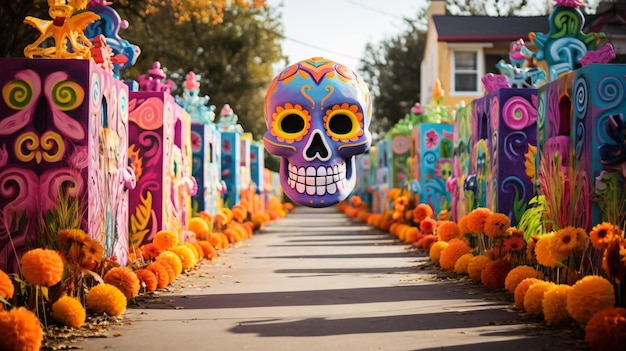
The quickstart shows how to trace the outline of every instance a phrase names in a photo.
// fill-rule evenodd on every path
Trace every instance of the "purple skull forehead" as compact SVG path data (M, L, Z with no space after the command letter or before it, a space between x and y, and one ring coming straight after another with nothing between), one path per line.
M289 66L273 80L267 92L265 102L265 121L268 129L264 136L264 143L267 151L281 158L280 177L283 190L289 198L300 204L312 207L324 207L333 205L345 199L354 189L356 182L355 156L366 152L371 144L372 138L368 129L371 118L371 99L369 91L360 76L345 66L324 58L311 58Z

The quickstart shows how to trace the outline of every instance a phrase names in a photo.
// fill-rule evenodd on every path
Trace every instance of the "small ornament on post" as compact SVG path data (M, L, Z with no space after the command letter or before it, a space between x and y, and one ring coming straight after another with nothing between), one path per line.
M41 33L35 42L26 46L24 53L25 57L30 58L38 57L87 59L91 58L91 43L85 36L83 32L88 24L101 18L93 12L85 11L78 14L73 14L78 10L84 10L87 4L87 0L70 0L61 2L53 0L48 0L49 10L48 12L52 20L45 20L30 16L25 17L24 23L31 25ZM54 41L54 45L47 47L40 47L40 45L50 38Z

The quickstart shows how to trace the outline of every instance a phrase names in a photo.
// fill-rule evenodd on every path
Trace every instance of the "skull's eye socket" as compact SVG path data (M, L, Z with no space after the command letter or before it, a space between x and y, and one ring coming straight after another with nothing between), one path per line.
M351 132L354 124L352 118L346 115L342 114L335 114L330 120L328 124L329 129L332 133L340 135L345 135Z
M301 132L304 128L305 124L303 117L297 114L291 114L284 116L280 122L280 127L282 131L288 134L293 134Z
M358 106L354 105L342 104L344 105L336 105L331 109L326 112L326 116L324 118L325 128L328 135L336 141L346 142L350 140L355 142L363 133L363 114L359 111Z
M285 141L289 143L302 140L303 136L306 135L310 127L310 115L298 105L292 106L291 104L287 104L285 108L281 107L277 109L277 111L274 115L274 119L272 123L272 134L276 136L279 141Z

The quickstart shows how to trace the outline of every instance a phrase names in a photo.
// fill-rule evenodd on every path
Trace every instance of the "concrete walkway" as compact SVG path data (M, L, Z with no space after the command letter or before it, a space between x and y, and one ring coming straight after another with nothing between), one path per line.
M512 300L503 292L489 292L479 284L442 272L431 264L427 256L393 240L391 236L344 216L334 208L316 209L298 207L285 218L268 225L238 247L229 248L218 260L201 264L199 268L178 278L174 288L130 306L123 318L125 323L111 328L109 338L90 338L75 344L86 350L118 349L123 350L316 350L434 350L585 350L579 333L551 328L541 321L520 316L512 307Z

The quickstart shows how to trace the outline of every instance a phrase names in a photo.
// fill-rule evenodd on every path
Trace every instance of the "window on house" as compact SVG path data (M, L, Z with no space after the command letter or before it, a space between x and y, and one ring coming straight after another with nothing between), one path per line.
M478 91L478 51L454 51L454 92L474 92Z
M509 61L508 54L500 54L488 53L490 54L485 54L485 73L501 74L500 70L496 67L496 65L500 60L504 60L508 63Z

